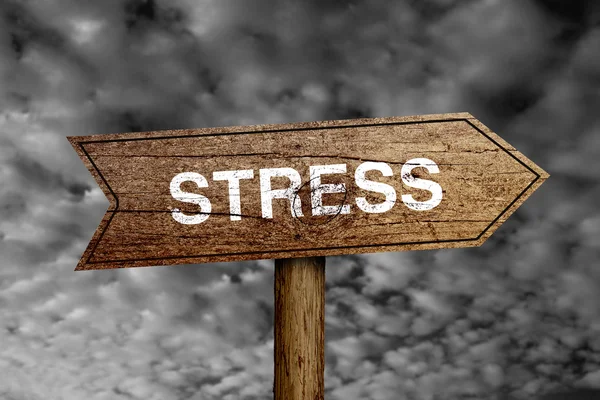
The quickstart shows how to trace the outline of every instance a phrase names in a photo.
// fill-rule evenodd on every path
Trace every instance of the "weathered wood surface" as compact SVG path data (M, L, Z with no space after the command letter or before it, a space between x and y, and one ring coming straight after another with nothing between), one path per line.
M549 175L468 113L313 122L276 125L244 126L72 137L68 138L110 202L110 206L77 266L78 270L260 259L269 259L459 247L479 246L546 180ZM263 217L259 169L291 167L301 175L302 184L292 202L285 199L273 199L271 219ZM443 200L433 209L416 211L407 207L400 198L405 194L411 194L416 202L431 198L431 192L408 186L401 180L402 165L413 158L428 158L437 164L440 173L429 173L423 168L414 168L411 176L436 182L443 190ZM199 187L192 182L181 183L181 190L206 196L212 207L208 219L196 225L185 225L175 220L171 212L175 208L188 215L198 214L199 206L175 200L170 191L170 181L180 172L194 172L206 177L208 187ZM386 177L380 171L367 171L365 178L387 184L395 189L398 200L388 212L368 213L358 207L355 198L364 196L371 205L384 202L385 194L358 188L354 174L357 167L366 161L387 163L394 174ZM337 206L348 205L350 213L330 215L312 215L309 166L346 164L346 173L320 175L322 184L345 184L345 193L326 193L322 195L323 205ZM241 219L231 221L228 180L213 180L214 171L253 170L253 179L239 179ZM273 189L286 189L291 181L283 176L270 179ZM300 204L302 216L291 212L296 200Z
M325 334L325 257L310 257L297 259L276 259L275 264L275 281L274 286L275 310L274 333L274 400L324 400Z

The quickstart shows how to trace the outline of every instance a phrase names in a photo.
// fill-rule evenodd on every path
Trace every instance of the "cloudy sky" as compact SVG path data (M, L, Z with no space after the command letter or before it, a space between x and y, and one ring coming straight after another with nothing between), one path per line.
M543 399L550 392L553 400L600 398L600 369L600 2L577 0L243 0L107 0L91 2L72 0L1 0L0 5L0 399L129 400L248 400L272 398L273 360L273 261L266 261L74 272L75 266L109 204L65 137L75 135L468 111L552 175L549 180L480 248L332 257L327 258L326 356L326 398L331 400L454 399Z

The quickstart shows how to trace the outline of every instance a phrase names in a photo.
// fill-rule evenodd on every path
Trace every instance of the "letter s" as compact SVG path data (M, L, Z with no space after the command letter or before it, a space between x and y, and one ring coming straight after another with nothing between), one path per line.
M410 174L413 169L419 167L426 168L430 174L439 173L439 168L435 162L426 158L416 158L408 161L401 167L401 174L402 180L407 186L425 190L432 192L432 196L429 200L421 202L415 201L411 194L402 195L402 200L408 208L418 211L423 211L432 209L441 203L443 192L441 186L437 183L432 181L416 178Z
M384 194L386 198L383 203L373 205L367 202L366 197L360 197L356 198L356 205L362 210L369 213L381 213L389 211L395 204L396 200L396 192L393 187L384 183L367 180L365 176L367 171L372 170L376 170L381 172L383 176L392 176L393 174L392 170L388 164L381 162L364 162L358 166L355 172L355 179L357 186L365 190L376 192Z
M200 174L192 172L184 172L175 176L170 183L170 192L173 198L179 201L199 205L201 209L201 214L189 215L184 214L177 208L172 208L172 217L179 223L188 225L191 224L198 224L204 222L210 216L211 208L211 204L208 198L200 194L190 193L182 191L180 187L183 182L188 181L194 182L199 187L207 187L208 185L207 180Z

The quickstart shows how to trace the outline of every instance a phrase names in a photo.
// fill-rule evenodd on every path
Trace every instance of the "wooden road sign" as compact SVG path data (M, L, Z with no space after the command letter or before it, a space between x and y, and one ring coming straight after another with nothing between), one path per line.
M479 246L546 180L549 175L468 113L312 122L277 125L242 126L72 137L68 138L111 204L76 268L82 270L259 259L275 259L442 248Z
M475 246L481 245L549 175L467 113L454 114L331 121L288 124L69 137L71 143L110 201L110 206L83 255L76 270L275 258L274 395L275 400L324 399L324 343L325 255Z

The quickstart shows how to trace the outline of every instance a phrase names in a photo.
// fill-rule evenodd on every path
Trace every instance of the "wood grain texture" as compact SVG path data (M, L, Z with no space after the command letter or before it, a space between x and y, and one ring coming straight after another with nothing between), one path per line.
M324 400L325 332L324 318L325 314L325 256L293 259L275 259L275 282L274 286L275 304L274 339L274 400Z
M262 259L271 259L459 247L479 246L548 178L548 174L499 137L468 113L295 123L289 124L197 129L69 137L71 143L109 200L109 208L93 236L76 269L80 270ZM262 218L259 169L293 167L303 180L295 198L301 205L303 216L294 215L286 199L273 199L273 219ZM413 169L412 175L436 182L443 188L443 199L437 207L427 211L411 211L401 200L402 194L411 194L418 201L425 201L431 193L406 186L399 175L402 165L412 158L429 158L439 166L439 174L429 174L422 168ZM188 214L198 213L199 206L178 201L172 197L168 186L175 175L186 171L199 173L206 178L209 186L200 188L187 181L180 187L186 191L205 195L213 206L209 218L198 225L183 225L172 218L171 211L175 207ZM391 166L393 176L384 176L378 171L367 172L367 179L391 185L397 192L397 202L391 210L377 214L364 212L357 207L356 197L365 197L372 204L384 202L383 194L362 189L355 183L354 172L365 161L382 162ZM322 196L324 205L349 205L351 213L314 217L311 212L310 165L346 164L346 173L322 175L322 183L345 183L345 193L329 193ZM255 178L240 180L241 220L231 221L228 181L212 180L214 171L252 169ZM273 190L289 187L289 179L276 177L271 179Z

